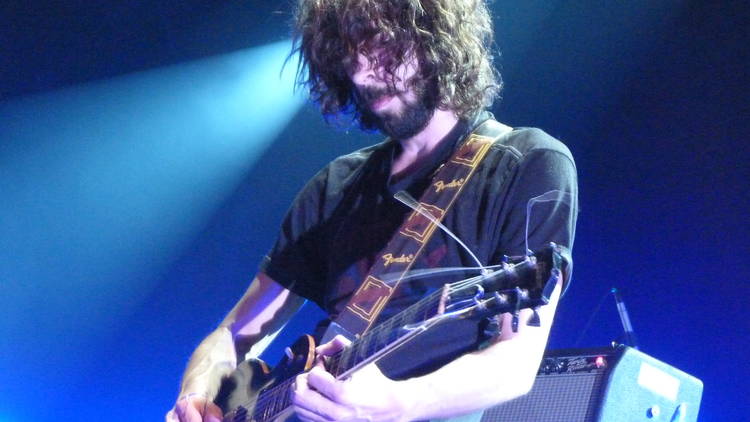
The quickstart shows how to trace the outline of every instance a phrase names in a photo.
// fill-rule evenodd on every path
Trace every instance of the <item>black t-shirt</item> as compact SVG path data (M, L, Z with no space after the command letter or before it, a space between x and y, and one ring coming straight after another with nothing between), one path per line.
M422 166L406 178L394 182L390 177L391 164L400 147L398 143L389 140L335 159L313 177L296 197L284 220L276 244L261 264L260 270L291 291L316 303L333 318L342 310L361 280L355 280L347 274L366 274L376 255L383 248L411 210L393 198L393 192L404 189L417 199L428 185L433 171L447 159L473 128L490 115L486 113L472 122L460 122L441 142ZM529 249L534 250L552 242L572 248L577 212L577 181L575 165L568 148L539 129L519 128L501 137L490 149L456 202L443 219L443 223L469 247L484 265L498 264L504 256L524 255L526 249L525 242L527 206L531 198L553 191L552 200L533 205L528 228ZM448 235L438 229L412 269L442 267L476 267L478 263ZM452 275L402 283L379 318L381 322L448 281L456 281L466 275ZM479 340L473 333L469 340L446 339L446 342L462 342L468 345Z

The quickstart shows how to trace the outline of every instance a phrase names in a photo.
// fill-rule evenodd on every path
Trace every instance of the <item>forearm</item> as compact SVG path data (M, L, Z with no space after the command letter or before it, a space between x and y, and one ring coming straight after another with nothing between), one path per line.
M189 394L198 394L212 400L217 393L222 378L234 370L237 364L235 347L231 331L226 327L220 326L202 341L190 358L182 380L179 397L183 397Z
M256 277L240 300L224 319L218 328L203 340L191 356L181 384L180 397L194 393L213 399L217 393L222 379L237 367L238 360L244 359L247 352L251 350L255 355L259 354L297 309L304 303L303 299L291 293L261 273Z
M529 391L533 383L544 349L549 327L537 327L521 326L518 335L504 335L496 343L480 351L464 355L430 374L401 381L390 380L373 364L368 365L353 374L351 378L338 380L321 366L317 366L307 373L297 376L292 393L292 401L298 416L305 421L365 419L375 422L402 422L452 417L472 412L519 396ZM341 349L342 340L334 340L318 348L318 353L329 356ZM503 320L504 329L510 330L509 317ZM551 319L542 317L543 321L551 323Z
M455 416L486 408L518 397L528 392L533 384L544 348L531 348L520 342L509 341L495 344L486 350L465 355L431 374L398 382L396 389L404 400L406 412L405 420L422 420Z
M406 412L403 420L420 420L455 416L486 408L518 397L527 393L533 385L539 365L543 356L560 293L561 283L558 283L547 306L541 307L538 311L541 324L537 327L521 323L517 332L512 331L510 314L502 315L502 333L497 342L482 350L464 355L434 372L424 376L396 382L397 395L402 398L402 406ZM525 309L520 312L520 321L527 321L531 316L531 310Z

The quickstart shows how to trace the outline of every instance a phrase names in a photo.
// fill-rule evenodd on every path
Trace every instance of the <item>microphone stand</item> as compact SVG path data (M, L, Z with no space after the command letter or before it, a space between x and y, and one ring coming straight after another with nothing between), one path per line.
M634 330L631 323L625 304L618 289L613 287L611 291L616 302L617 309L624 331L624 344L635 349L639 348Z

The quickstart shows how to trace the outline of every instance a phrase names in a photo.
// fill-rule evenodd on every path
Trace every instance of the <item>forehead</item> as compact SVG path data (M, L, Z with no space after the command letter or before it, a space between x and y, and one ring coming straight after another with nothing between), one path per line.
M402 60L395 60L391 57L379 58L374 58L360 53L352 64L346 68L347 75L350 79L354 79L360 72L373 72L376 80L383 82L397 84L413 80L415 76L419 73L419 60L413 53Z
M406 43L394 41L381 35L375 38L358 43L356 47L349 56L348 61L355 62L369 61L385 67L394 67L406 63L412 62L417 55L415 46Z

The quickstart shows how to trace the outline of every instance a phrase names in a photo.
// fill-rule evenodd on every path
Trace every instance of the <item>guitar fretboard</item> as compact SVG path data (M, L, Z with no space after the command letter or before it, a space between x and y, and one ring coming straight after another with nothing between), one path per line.
M340 353L329 358L326 366L328 371L337 378L344 374L403 336L404 332L403 328L411 324L419 323L437 314L442 292L438 291L427 296L411 306L397 314L354 341ZM252 420L256 422L264 422L271 419L292 405L291 399L290 388L294 378L290 378L260 393L256 402Z
M440 291L424 298L415 304L387 320L356 340L340 353L329 358L326 365L329 372L338 378L399 339L406 334L405 327L424 321L438 314L438 307L440 303Z
M527 260L498 272L492 280L476 277L450 284L430 294L371 330L353 342L338 354L327 358L326 369L337 378L342 376L408 334L407 327L427 320L438 314L443 295L453 298L472 298L473 288L484 282L490 282L489 291L495 291L505 288L519 279L519 271L535 271L536 267L534 260ZM291 406L291 391L290 387L294 380L293 377L260 392L254 405L252 422L264 422L272 419Z

